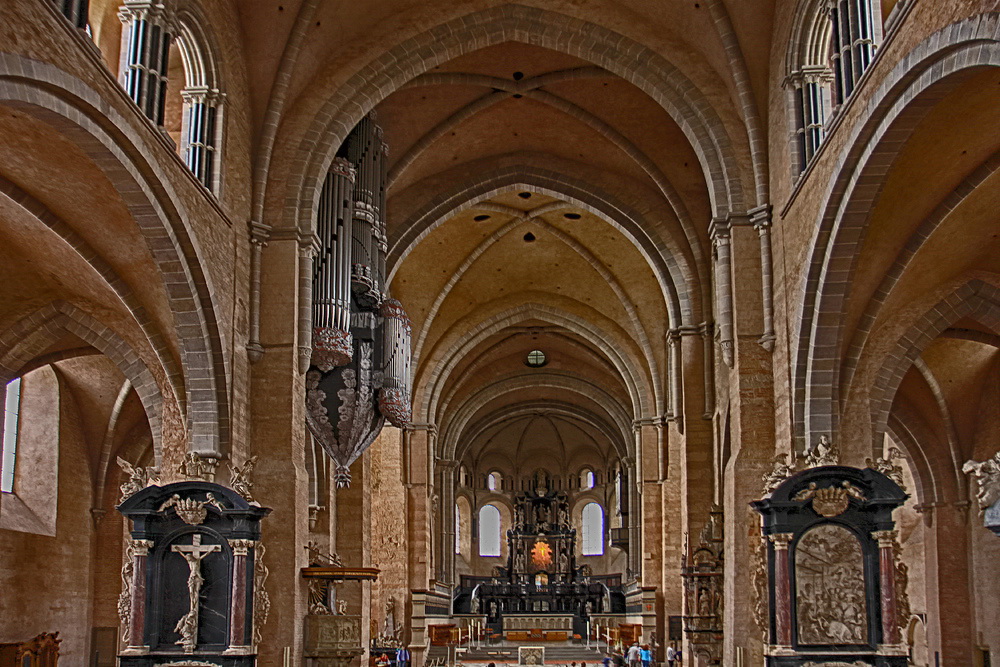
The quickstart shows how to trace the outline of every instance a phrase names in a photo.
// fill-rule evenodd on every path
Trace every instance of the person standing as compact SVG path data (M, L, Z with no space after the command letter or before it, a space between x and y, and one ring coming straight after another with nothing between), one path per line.
M677 664L677 660L678 652L673 643L671 643L666 652L666 659L668 667L675 667Z
M637 641L628 649L627 656L629 667L640 667L641 661L641 650Z
M649 645L643 645L640 651L640 656L642 664L642 667L651 667L652 657L652 652Z
M410 667L411 656L408 648L404 645L397 651L396 658L397 667Z

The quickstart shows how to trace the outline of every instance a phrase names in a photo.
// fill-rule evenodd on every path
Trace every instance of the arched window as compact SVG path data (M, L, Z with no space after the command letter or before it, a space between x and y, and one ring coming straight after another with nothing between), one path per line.
M479 511L479 555L487 557L499 557L501 553L501 518L499 509L492 505L484 505Z
M179 22L179 29L175 45L183 73L172 70L168 83L168 95L165 127L172 135L181 157L200 182L215 194L219 192L219 148L221 144L221 135L224 94L220 90L216 61L208 37L200 28L202 24L197 17L182 13Z
M604 554L604 512L601 506L594 501L584 506L582 514L582 555L587 556L599 556Z
M89 0L53 0L54 4L71 23L75 27L85 31L88 28Z
M18 419L20 403L20 395L21 381L19 377L6 384L6 394L4 410L2 446L2 479L0 479L0 491L7 493L12 493L16 460L16 452L18 433Z
M491 491L497 491L501 490L502 486L502 479L499 473L495 472L491 472L487 477L487 489Z
M461 523L462 525L461 516L461 510L459 504L455 503L454 530L455 535L454 546L454 552L457 556L461 554Z
M829 7L831 25L831 58L837 104L843 103L853 92L857 83L874 58L876 47L881 38L882 29L878 5L873 7L874 0L831 0Z
M596 484L596 480L594 471L585 468L580 475L580 488L585 489L593 489Z
M874 53L881 36L881 22L876 19L878 10L873 4L874 0L801 0L793 20L793 27L786 59L787 73L784 84L789 94L789 106L793 129L792 147L794 175L801 173L812 159L825 137L826 125L834 109L848 98L874 57Z

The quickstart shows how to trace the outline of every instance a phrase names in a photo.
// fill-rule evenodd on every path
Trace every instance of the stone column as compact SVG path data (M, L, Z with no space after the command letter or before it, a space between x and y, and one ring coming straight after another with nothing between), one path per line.
M731 254L730 241L730 226L728 220L722 219L714 219L710 225L710 235L714 246L715 262L715 283L716 317L723 360L727 366L732 367L734 362L733 302Z
M895 548L896 530L886 530L873 532L872 536L878 541L879 549L880 597L881 606L882 644L897 645L901 642L899 628L896 621L897 613L895 585Z
M147 562L149 550L154 544L152 540L136 539L132 541L133 555L133 572L131 589L128 646L125 653L145 653L148 649L144 642L145 616L147 593L146 581L147 575Z
M276 229L261 254L260 344L268 351L251 368L252 388L248 410L255 451L267 452L267 465L258 467L254 474L255 496L260 503L273 509L273 519L263 527L262 542L267 548L267 566L270 572L263 590L270 596L269 618L265 621L262 609L254 609L260 634L258 665L281 665L285 648L289 648L292 661L300 665L302 654L302 619L308 608L307 588L298 570L306 564L305 544L310 540L308 525L309 488L305 460L309 440L305 424L305 393L303 376L298 372L296 334L298 296L296 292L300 240L296 230ZM261 556L257 546L254 557Z
M974 617L972 605L967 503L936 502L918 507L930 524L925 533L925 576L928 619L928 644L930 651L940 653L941 665L972 665L975 640L973 629Z
M458 461L438 459L437 464L439 471L439 495L441 499L438 519L442 538L438 544L438 556L440 560L439 577L442 582L455 584L455 558L453 546L455 542L455 523L454 519L455 493L455 475L458 465Z
M432 455L435 447L436 425L427 423L413 423L403 431L403 468L404 482L407 492L406 513L409 586L410 591L429 589L432 577L431 530L431 493ZM423 665L426 636L422 604L418 605L411 592L412 614L410 632L411 651L414 665Z
M228 541L234 553L232 576L232 591L230 617L230 626L229 651L236 649L242 649L249 650L250 639L246 634L247 592L247 558L249 550L255 546L254 540L238 539Z
M137 105L145 116L159 126L163 126L170 44L178 32L174 17L165 7L154 0L126 0L118 15L123 24L120 70L120 81L129 96Z
M790 647L792 643L792 635L790 567L788 545L794 534L788 533L779 533L768 536L774 547L774 608L773 612L775 619L775 644L782 647Z

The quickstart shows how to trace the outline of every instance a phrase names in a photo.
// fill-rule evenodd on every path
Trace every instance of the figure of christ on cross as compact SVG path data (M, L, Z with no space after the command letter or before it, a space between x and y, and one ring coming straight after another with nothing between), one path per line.
M221 551L221 544L201 546L202 534L195 534L191 545L172 545L171 550L184 557L189 567L188 587L189 597L189 611L180 618L174 630L181 635L181 639L174 643L183 646L185 653L192 653L197 644L197 634L199 622L200 591L204 580L201 574L201 562L208 554Z

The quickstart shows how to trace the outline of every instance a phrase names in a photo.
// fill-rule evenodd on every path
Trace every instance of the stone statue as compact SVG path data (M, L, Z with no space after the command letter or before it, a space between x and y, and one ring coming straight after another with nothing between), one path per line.
M201 546L202 536L199 532L193 536L192 545L172 545L171 550L182 555L189 566L189 576L187 581L189 596L189 611L179 619L175 627L175 632L179 633L182 638L175 643L183 647L185 653L192 654L197 644L197 634L199 623L200 593L204 580L201 574L201 562L208 554L221 551L221 544Z
M203 457L194 452L188 452L180 466L180 474L188 479L208 481L212 482L219 459L212 457Z
M829 465L836 465L838 462L839 454L826 435L820 435L817 442L811 446L807 446L805 453L805 458L807 467L815 467Z
M399 630L396 625L395 612L395 602L390 596L385 603L385 616L383 632L384 636L394 638L396 637Z
M253 485L249 478L258 459L256 454L244 462L242 468L231 463L229 465L231 476L231 485L234 490L250 504L259 505L253 498L251 493Z
M797 463L793 458L789 463L789 456L782 454L774 457L772 471L763 475L761 480L764 484L764 494L768 494L780 485L783 481L797 472Z
M992 457L980 463L969 459L963 466L962 471L966 474L971 476L978 486L977 493L977 499L980 509L984 510L996 503L1000 498L1000 450Z
M336 615L347 615L347 601L339 598L336 602Z
M898 448L894 447L890 447L885 458L879 457L873 461L871 458L866 458L866 465L871 468L887 476L899 486L905 490L902 467L893 462L904 457Z
M121 484L120 488L122 496L119 502L122 502L135 493L147 486L152 468L145 468L138 466L133 466L127 461L120 457L117 457L117 462L119 466L127 476L126 480Z
M474 596L471 598L470 609L470 613L474 614L478 614L480 611L480 602L478 598Z

